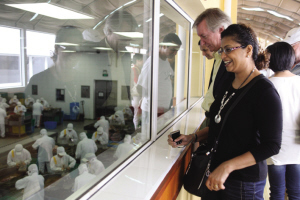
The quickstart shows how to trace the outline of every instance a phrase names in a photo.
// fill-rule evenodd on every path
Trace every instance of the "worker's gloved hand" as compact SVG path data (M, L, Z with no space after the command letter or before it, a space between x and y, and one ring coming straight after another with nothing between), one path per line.
M21 162L17 162L19 163L16 163L16 167L17 167L21 166Z
M11 166L16 166L17 163L13 162L11 162Z
M70 167L67 167L66 170L69 171L70 171Z
M23 166L27 164L24 162L20 162L20 166Z

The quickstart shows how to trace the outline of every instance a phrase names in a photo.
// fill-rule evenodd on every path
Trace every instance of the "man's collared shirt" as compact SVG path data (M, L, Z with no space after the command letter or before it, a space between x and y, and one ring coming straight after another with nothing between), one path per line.
M204 100L201 106L205 111L209 112L210 107L211 105L214 101L215 100L213 95L213 91L215 79L220 66L222 61L221 56L218 52L215 52L213 55L215 60L214 64L213 69L212 81L210 86L206 94L205 95Z

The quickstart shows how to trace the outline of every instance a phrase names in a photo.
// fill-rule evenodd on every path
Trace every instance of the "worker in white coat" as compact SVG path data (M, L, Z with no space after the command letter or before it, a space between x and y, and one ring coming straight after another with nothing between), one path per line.
M80 159L80 160L84 158L84 156L88 153L95 153L97 150L98 149L94 141L94 140L87 138L87 137L85 132L83 132L79 134L79 137L81 141L78 144L76 150L76 154L75 152L76 159Z
M36 164L31 164L28 168L28 176L22 179L18 180L15 184L16 189L21 190L19 189L24 189L23 196L22 200L44 200L44 177L38 174L38 169Z
M44 107L45 108L49 108L50 106L48 102L42 97L40 98L41 102L41 103Z
M12 103L16 104L20 101L18 100L16 95L14 95L13 98L10 99L9 104L14 104Z
M1 137L4 138L5 136L5 119L7 116L7 114L5 110L6 109L0 108L0 129Z
M67 154L66 153L64 147L58 147L57 150L57 155L52 157L50 163L51 170L56 172L69 171L72 167L73 169L76 163L76 160Z
M99 143L100 143L101 146L108 144L108 133L104 132L103 128L102 127L98 127L97 131L95 132L94 133L92 137L92 138L95 142L96 144Z
M94 125L95 128L98 128L99 126L103 128L104 132L109 133L109 125L110 127L108 120L107 121L103 115L102 117L101 115L100 120L97 121Z
M43 109L43 105L41 104L39 99L38 98L34 104L33 104L32 108L32 112L33 118L35 121L35 127L39 127L38 128L40 127L40 122L42 114Z
M8 154L7 159L7 163L9 167L13 167L16 166L18 167L22 165L29 165L32 159L31 156L30 152L26 149L20 144L17 144L14 149L11 150Z
M21 102L17 102L17 106L15 106L14 111L14 113L19 114L17 115L25 116L25 112L27 111L26 107L24 105L23 106Z
M78 175L75 179L74 187L73 185L72 191L75 192L85 185L89 183L90 181L96 177L97 176L88 172L88 166L87 168L86 164L82 164L78 166L79 173L79 177Z
M78 141L78 137L77 133L73 128L73 124L71 123L70 122L67 126L67 128L60 132L60 134L59 138L61 139L60 142L63 145L67 145L72 146L76 145Z
M4 98L3 98L0 104L0 107L4 109L5 111L9 106L6 102L8 101Z
M124 114L122 110L117 110L119 111L116 111L114 115L112 115L109 117L110 123L120 125L125 125L125 123Z
M130 153L129 152L133 150L134 146L135 145L131 144L131 136L129 135L125 135L124 142L124 143L118 145L117 149L113 157L118 159L126 156Z
M99 161L94 153L89 153L87 154L86 154L84 159L86 159L89 172L90 173L96 175L100 174L101 172L105 170L105 168L103 164L100 160Z
M34 104L35 101L29 94L25 100L25 105L26 107L31 106Z
M38 159L39 169L41 173L44 173L46 164L47 168L48 173L51 173L50 164L50 160L53 156L53 149L55 145L55 140L47 135L47 131L46 129L42 129L39 133L43 136L41 138L37 139L35 143L31 146L35 149L38 149Z

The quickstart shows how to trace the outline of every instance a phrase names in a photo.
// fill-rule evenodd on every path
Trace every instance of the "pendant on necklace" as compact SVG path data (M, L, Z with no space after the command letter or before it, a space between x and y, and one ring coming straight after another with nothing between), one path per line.
M215 117L215 121L217 124L220 123L221 119L221 116L220 115L216 115Z

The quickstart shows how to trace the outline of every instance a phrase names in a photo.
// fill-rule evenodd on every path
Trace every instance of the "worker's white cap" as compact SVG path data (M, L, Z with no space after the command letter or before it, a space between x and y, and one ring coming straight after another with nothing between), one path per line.
M17 99L17 96L15 94L13 98L16 99Z
M79 172L79 174L81 174L88 171L88 168L86 164L80 164L78 168Z
M103 132L103 128L99 126L97 129L97 130L100 134L100 131L102 133Z
M67 155L66 154L64 147L58 147L57 150L57 154L61 156Z
M41 129L40 132L41 135L47 135L47 130L45 129Z
M32 173L34 172L38 172L38 168L36 164L32 164L28 167L28 171Z
M17 102L17 105L20 106L22 105L21 102Z
M71 123L70 122L67 126L67 130L73 130L73 124Z
M87 153L84 158L85 159L87 159L84 161L90 161L91 159L96 157L97 156L93 153Z
M81 132L79 135L80 140L81 140L87 137L85 132Z
M131 140L131 136L127 134L126 136L125 134L124 141L125 142L130 142Z
M23 150L23 146L21 144L17 144L15 147L15 151L16 155L21 155Z

